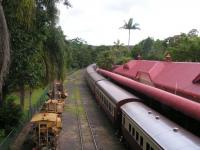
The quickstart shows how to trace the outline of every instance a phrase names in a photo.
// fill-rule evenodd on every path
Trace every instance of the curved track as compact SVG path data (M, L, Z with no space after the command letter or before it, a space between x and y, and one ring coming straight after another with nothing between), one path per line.
M63 121L63 125L61 133L59 137L59 144L58 149L61 150L104 150L102 149L109 150L125 150L124 146L120 143L118 138L114 135L115 131L107 118L98 106L94 98L91 94L85 82L84 77L84 70L80 70L73 73L69 75L64 83L67 89L69 96L66 101L65 110L62 117Z

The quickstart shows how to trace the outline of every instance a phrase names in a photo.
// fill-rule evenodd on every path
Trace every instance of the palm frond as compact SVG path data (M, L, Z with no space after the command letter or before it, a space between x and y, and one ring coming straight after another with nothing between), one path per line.
M68 7L72 7L71 3L67 0L64 0L64 5L66 5Z
M130 18L128 22L128 27L131 27L133 23L133 18Z
M129 29L137 30L135 29L140 30L139 24L136 24L132 25L133 26Z

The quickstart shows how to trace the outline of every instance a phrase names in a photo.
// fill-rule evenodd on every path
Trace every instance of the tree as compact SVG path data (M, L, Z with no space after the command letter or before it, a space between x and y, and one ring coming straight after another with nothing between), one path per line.
M2 100L2 89L4 78L5 78L7 73L8 73L9 64L10 60L10 47L9 38L9 34L6 21L3 8L2 5L2 0L0 0L0 34L1 32L0 37L0 104Z
M130 18L128 22L124 21L125 22L123 26L120 28L128 30L129 34L128 35L128 47L130 51L129 43L130 45L130 31L133 30L140 30L139 25L138 23L133 23L133 18Z
M2 88L4 79L6 76L9 70L10 54L10 46L9 33L7 23L7 21L4 13L3 6L8 5L13 6L9 8L11 9L14 8L15 11L16 10L12 17L16 17L19 21L20 24L26 25L26 27L30 27L30 26L32 22L32 17L34 10L35 1L33 0L24 0L16 1L8 0L6 1L0 0L0 41L0 100L1 102L2 94Z
M199 33L200 32L196 29L193 29L188 32L188 36L193 37L197 37Z
M56 27L57 10L56 5L57 1L58 2L62 0L18 0L8 0L3 2L4 10L6 17L7 24L10 31L11 39L10 39L12 51L11 72L10 70L9 78L7 83L12 85L16 89L20 88L20 100L21 106L23 109L24 99L24 93L25 87L30 87L30 94L33 88L43 81L52 81L48 75L52 75L51 77L63 78L64 66L64 57L63 50L65 46L64 38L65 38L60 28ZM68 5L67 0L64 0L65 4ZM47 78L43 77L46 75Z

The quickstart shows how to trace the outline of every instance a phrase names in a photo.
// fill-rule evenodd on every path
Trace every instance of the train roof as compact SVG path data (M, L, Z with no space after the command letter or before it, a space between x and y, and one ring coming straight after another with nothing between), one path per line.
M124 112L138 125L151 137L153 138L156 143L160 145L163 149L167 149L186 150L190 149L199 150L200 148L200 138L199 138L192 134L173 122L168 119L150 108L146 106L142 103L136 102L131 102L126 104L121 107L122 111Z
M93 81L98 82L96 81L104 80L108 80L106 78L96 72L92 72L94 73L90 73L90 75Z
M111 82L107 80L103 80L98 82L97 81L97 85L103 90L105 94L111 98L111 99L115 104L120 102L121 101L131 99L139 99L139 98L128 92L118 86Z
M86 68L87 73L89 73L89 74L97 71L95 70L96 64L92 64L90 65Z

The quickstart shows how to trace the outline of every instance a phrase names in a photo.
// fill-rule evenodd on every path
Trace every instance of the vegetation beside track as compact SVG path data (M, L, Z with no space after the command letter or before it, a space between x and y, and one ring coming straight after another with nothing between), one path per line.
M35 105L42 94L44 92L44 88L36 88L38 89L34 89L32 93L32 105ZM28 110L29 108L29 90L25 90L25 97L24 110ZM15 102L16 104L20 104L20 101L19 92L14 92L10 94L9 93L8 97L12 96L15 97Z

